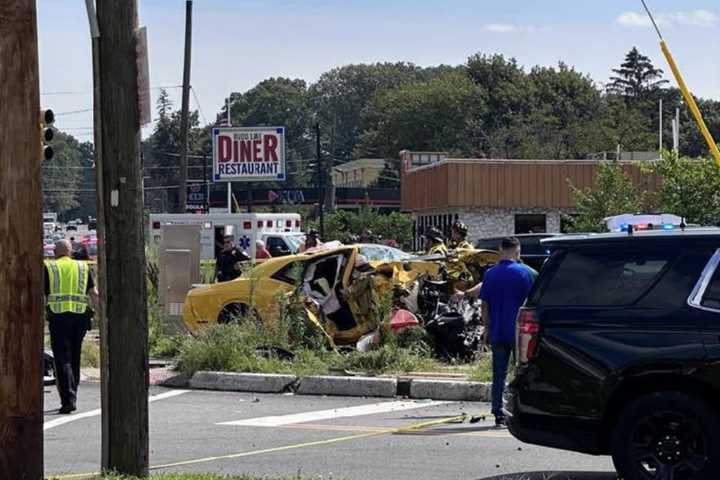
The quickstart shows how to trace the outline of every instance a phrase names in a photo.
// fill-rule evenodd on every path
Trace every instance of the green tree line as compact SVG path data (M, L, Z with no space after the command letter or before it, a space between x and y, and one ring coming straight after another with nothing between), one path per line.
M656 151L658 147L659 100L663 99L664 148L672 148L671 118L678 107L681 112L680 153L690 157L707 156L707 147L683 104L678 89L670 87L662 71L634 47L602 84L568 65L524 67L516 59L497 54L480 53L470 56L464 64L423 67L406 62L343 65L323 73L316 82L281 77L265 79L249 90L229 94L230 116L235 126L283 125L287 127L288 188L312 185L315 176L309 165L315 155L314 124L320 124L323 155L335 166L357 158L386 158L389 162L378 185L390 189L398 186L399 149L446 151L452 156L480 158L555 159L597 158L614 151ZM172 211L177 203L180 114L164 91L157 100L157 120L152 135L142 143L147 188L146 205L152 211ZM201 122L197 110L190 114L190 155L201 156L211 153L210 128L227 120L228 109L224 106L211 118ZM720 101L708 99L698 100L712 134L720 136ZM203 179L202 158L190 158L189 179ZM69 194L57 208L65 208L82 198Z

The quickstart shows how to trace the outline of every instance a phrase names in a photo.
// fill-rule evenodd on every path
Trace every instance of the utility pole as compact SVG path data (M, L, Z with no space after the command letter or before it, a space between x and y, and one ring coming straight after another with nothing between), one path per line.
M324 214L325 192L325 180L324 171L322 163L321 147L320 126L319 122L316 122L315 126L316 140L316 151L317 179L319 197L318 206L319 206L320 234L321 241L324 238Z
M102 424L102 469L127 475L146 476L148 472L148 398L147 320L143 218L142 171L140 153L140 124L136 59L137 29L137 0L97 0L97 18L100 32L99 51L99 67L102 162L101 178L103 195L98 216L105 228L105 291L100 293L104 297L106 319L104 343L107 347L101 373L103 385Z
M36 5L34 0L0 0L0 119L0 190L0 235L5 252L12 252L0 264L0 478L38 480L43 479L43 391L42 387L43 309L41 142Z
M191 60L192 18L192 10L193 4L192 0L186 0L185 48L184 57L184 61L182 101L180 136L181 153L180 151L179 213L186 213L187 208L188 149L189 143L188 137L190 80Z

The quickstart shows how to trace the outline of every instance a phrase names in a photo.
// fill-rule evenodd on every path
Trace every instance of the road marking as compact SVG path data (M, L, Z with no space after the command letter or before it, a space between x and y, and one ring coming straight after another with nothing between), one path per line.
M280 416L272 416L217 423L217 425L243 426L260 427L278 427L287 425L332 419L371 415L381 413L394 412L436 406L449 403L451 402L432 401L430 402L406 401L393 401L357 406L284 415Z
M159 465L150 466L148 470L159 470L224 460L240 458L270 453L274 453L297 449L331 444L396 433L401 433L420 429L430 424L437 425L444 421L447 422L455 422L458 417L447 417L449 418L427 422L420 422L392 429L386 429L382 428L371 432L317 441L294 444L277 447L225 455L207 457ZM96 473L84 473L49 477L60 480L64 480L86 478L99 474ZM424 402L425 405L432 403L440 404L449 402ZM406 402L387 402L390 403L408 403ZM303 426L298 426L294 428L300 428Z
M101 409L97 409L89 411L83 412L74 415L66 416L45 422L43 426L44 431L69 423L86 418L97 416L101 414ZM152 402L181 395L190 391L191 390L174 390L148 397L148 402Z

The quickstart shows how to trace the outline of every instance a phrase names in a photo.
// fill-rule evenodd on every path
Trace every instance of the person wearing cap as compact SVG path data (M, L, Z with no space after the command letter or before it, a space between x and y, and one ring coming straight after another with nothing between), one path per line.
M223 242L223 249L218 256L216 264L216 278L218 282L224 282L232 280L240 276L241 272L242 263L250 260L249 256L244 252L235 247L233 235L225 235Z
M305 242L299 247L299 252L305 252L305 251L323 245L319 238L319 233L316 229L312 229L307 233Z
M467 225L461 222L457 222L453 225L451 235L451 239L449 243L449 248L454 250L461 249L473 249L472 244L466 240L468 229Z
M448 250L444 242L444 238L442 232L438 229L432 226L427 232L425 236L426 238L426 251L428 255L432 255L437 254L447 255Z

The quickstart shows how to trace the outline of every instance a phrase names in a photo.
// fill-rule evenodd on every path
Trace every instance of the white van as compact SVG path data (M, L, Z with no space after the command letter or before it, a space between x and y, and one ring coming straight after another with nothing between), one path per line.
M214 259L222 248L224 235L233 235L236 247L246 251L251 258L255 258L255 242L259 239L263 240L272 256L279 256L297 253L300 246L304 241L304 235L301 229L301 216L296 213L280 213L276 214L268 213L249 214L211 213L207 214L151 214L149 220L150 241L159 245L162 239L162 225L202 225L201 234L201 259L205 260Z

